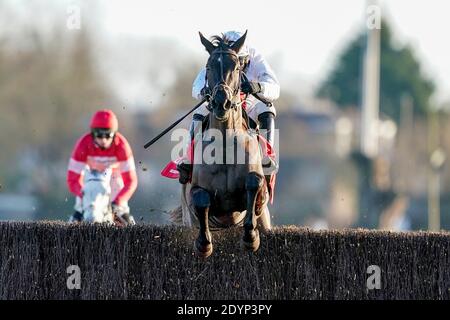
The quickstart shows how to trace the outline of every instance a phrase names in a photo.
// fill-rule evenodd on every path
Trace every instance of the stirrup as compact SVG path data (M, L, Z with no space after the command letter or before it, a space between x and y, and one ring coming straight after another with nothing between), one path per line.
M185 184L189 182L190 181L192 172L193 166L191 163L183 162L179 162L177 165L177 169L179 172L179 181L181 184Z

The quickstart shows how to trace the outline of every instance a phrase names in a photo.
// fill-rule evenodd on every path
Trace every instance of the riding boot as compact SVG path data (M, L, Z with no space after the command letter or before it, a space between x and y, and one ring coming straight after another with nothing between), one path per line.
M273 148L275 148L274 144L275 140L275 115L271 112L264 112L258 116L258 119L260 130L263 135ZM272 174L278 172L278 164L276 159L266 156L268 155L263 155L263 169L265 176L266 181L268 186L270 186L270 182Z
M177 169L179 172L179 181L181 184L185 184L190 181L192 173L193 165L188 157L186 155L177 165ZM205 116L204 116L200 114L194 114L193 119L190 126L190 139L189 144L192 144L191 143L194 138L196 132L199 125L202 126Z

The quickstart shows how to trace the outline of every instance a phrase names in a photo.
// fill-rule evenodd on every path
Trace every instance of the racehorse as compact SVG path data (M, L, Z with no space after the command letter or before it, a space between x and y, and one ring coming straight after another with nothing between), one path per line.
M82 199L83 220L87 222L95 222L100 223L105 222L110 223L114 223L114 217L111 208L110 202L111 192L111 188L110 184L112 173L112 169L107 169L104 171L90 170L86 170L84 176L83 196Z
M262 165L262 158L257 135L248 126L243 115L240 87L243 68L237 54L244 44L247 32L234 43L224 37L214 36L211 42L200 33L200 40L209 55L206 67L208 86L211 90L208 108L210 112L208 118L208 128L200 138L194 139L194 153L205 153L214 141L209 132L219 132L225 141L233 141L231 147L222 145L221 151L216 150L224 161L217 161L213 163L205 163L205 161L194 161L191 182L182 185L181 207L178 211L184 224L198 227L199 231L198 236L194 243L194 248L198 256L206 258L211 255L213 250L211 230L215 230L227 228L234 226L243 226L243 235L241 244L244 249L251 251L258 250L260 243L260 237L258 229L258 220L262 231L270 230L271 226L270 215L267 204L269 198ZM245 155L244 162L239 155ZM201 148L196 147L201 141Z

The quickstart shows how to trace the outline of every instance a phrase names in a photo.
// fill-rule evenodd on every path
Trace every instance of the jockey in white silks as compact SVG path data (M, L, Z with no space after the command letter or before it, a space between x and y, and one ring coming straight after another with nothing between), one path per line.
M256 123L268 142L274 147L275 137L275 124L276 110L272 103L280 96L280 85L271 67L262 55L253 48L245 44L238 53L239 58L244 66L243 70L246 77L241 81L241 91L246 95L245 106L245 110L251 120ZM206 79L206 68L203 68L197 76L193 84L192 95L195 99L202 100L204 96L210 92ZM198 127L209 113L207 107L208 101L203 104L193 113L193 120L190 127L190 134L192 140ZM188 182L192 171L192 165L187 158L177 164L177 168L180 173L180 183L184 184ZM236 31L228 31L223 36L230 41L237 41L243 34ZM270 167L273 167L272 172L278 169L278 164L274 163L274 159L265 159L270 161ZM256 95L264 101L261 101L252 95ZM268 180L270 175L265 176Z

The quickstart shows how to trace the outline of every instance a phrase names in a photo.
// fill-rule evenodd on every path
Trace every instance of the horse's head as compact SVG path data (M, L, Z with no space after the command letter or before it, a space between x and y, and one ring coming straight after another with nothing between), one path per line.
M242 68L238 54L244 43L246 38L247 32L237 40L233 42L225 37L214 36L211 42L200 33L200 39L205 48L210 55L206 67L206 72L208 85L211 90L211 96L210 105L217 120L222 121L226 121L229 116L229 111L233 105L237 105L240 101L239 93L240 91L240 79Z
M102 172L94 170L90 170L85 173L83 191L83 210L84 220L88 222L103 222L108 219L109 212L111 188L110 183L112 172L110 168Z

